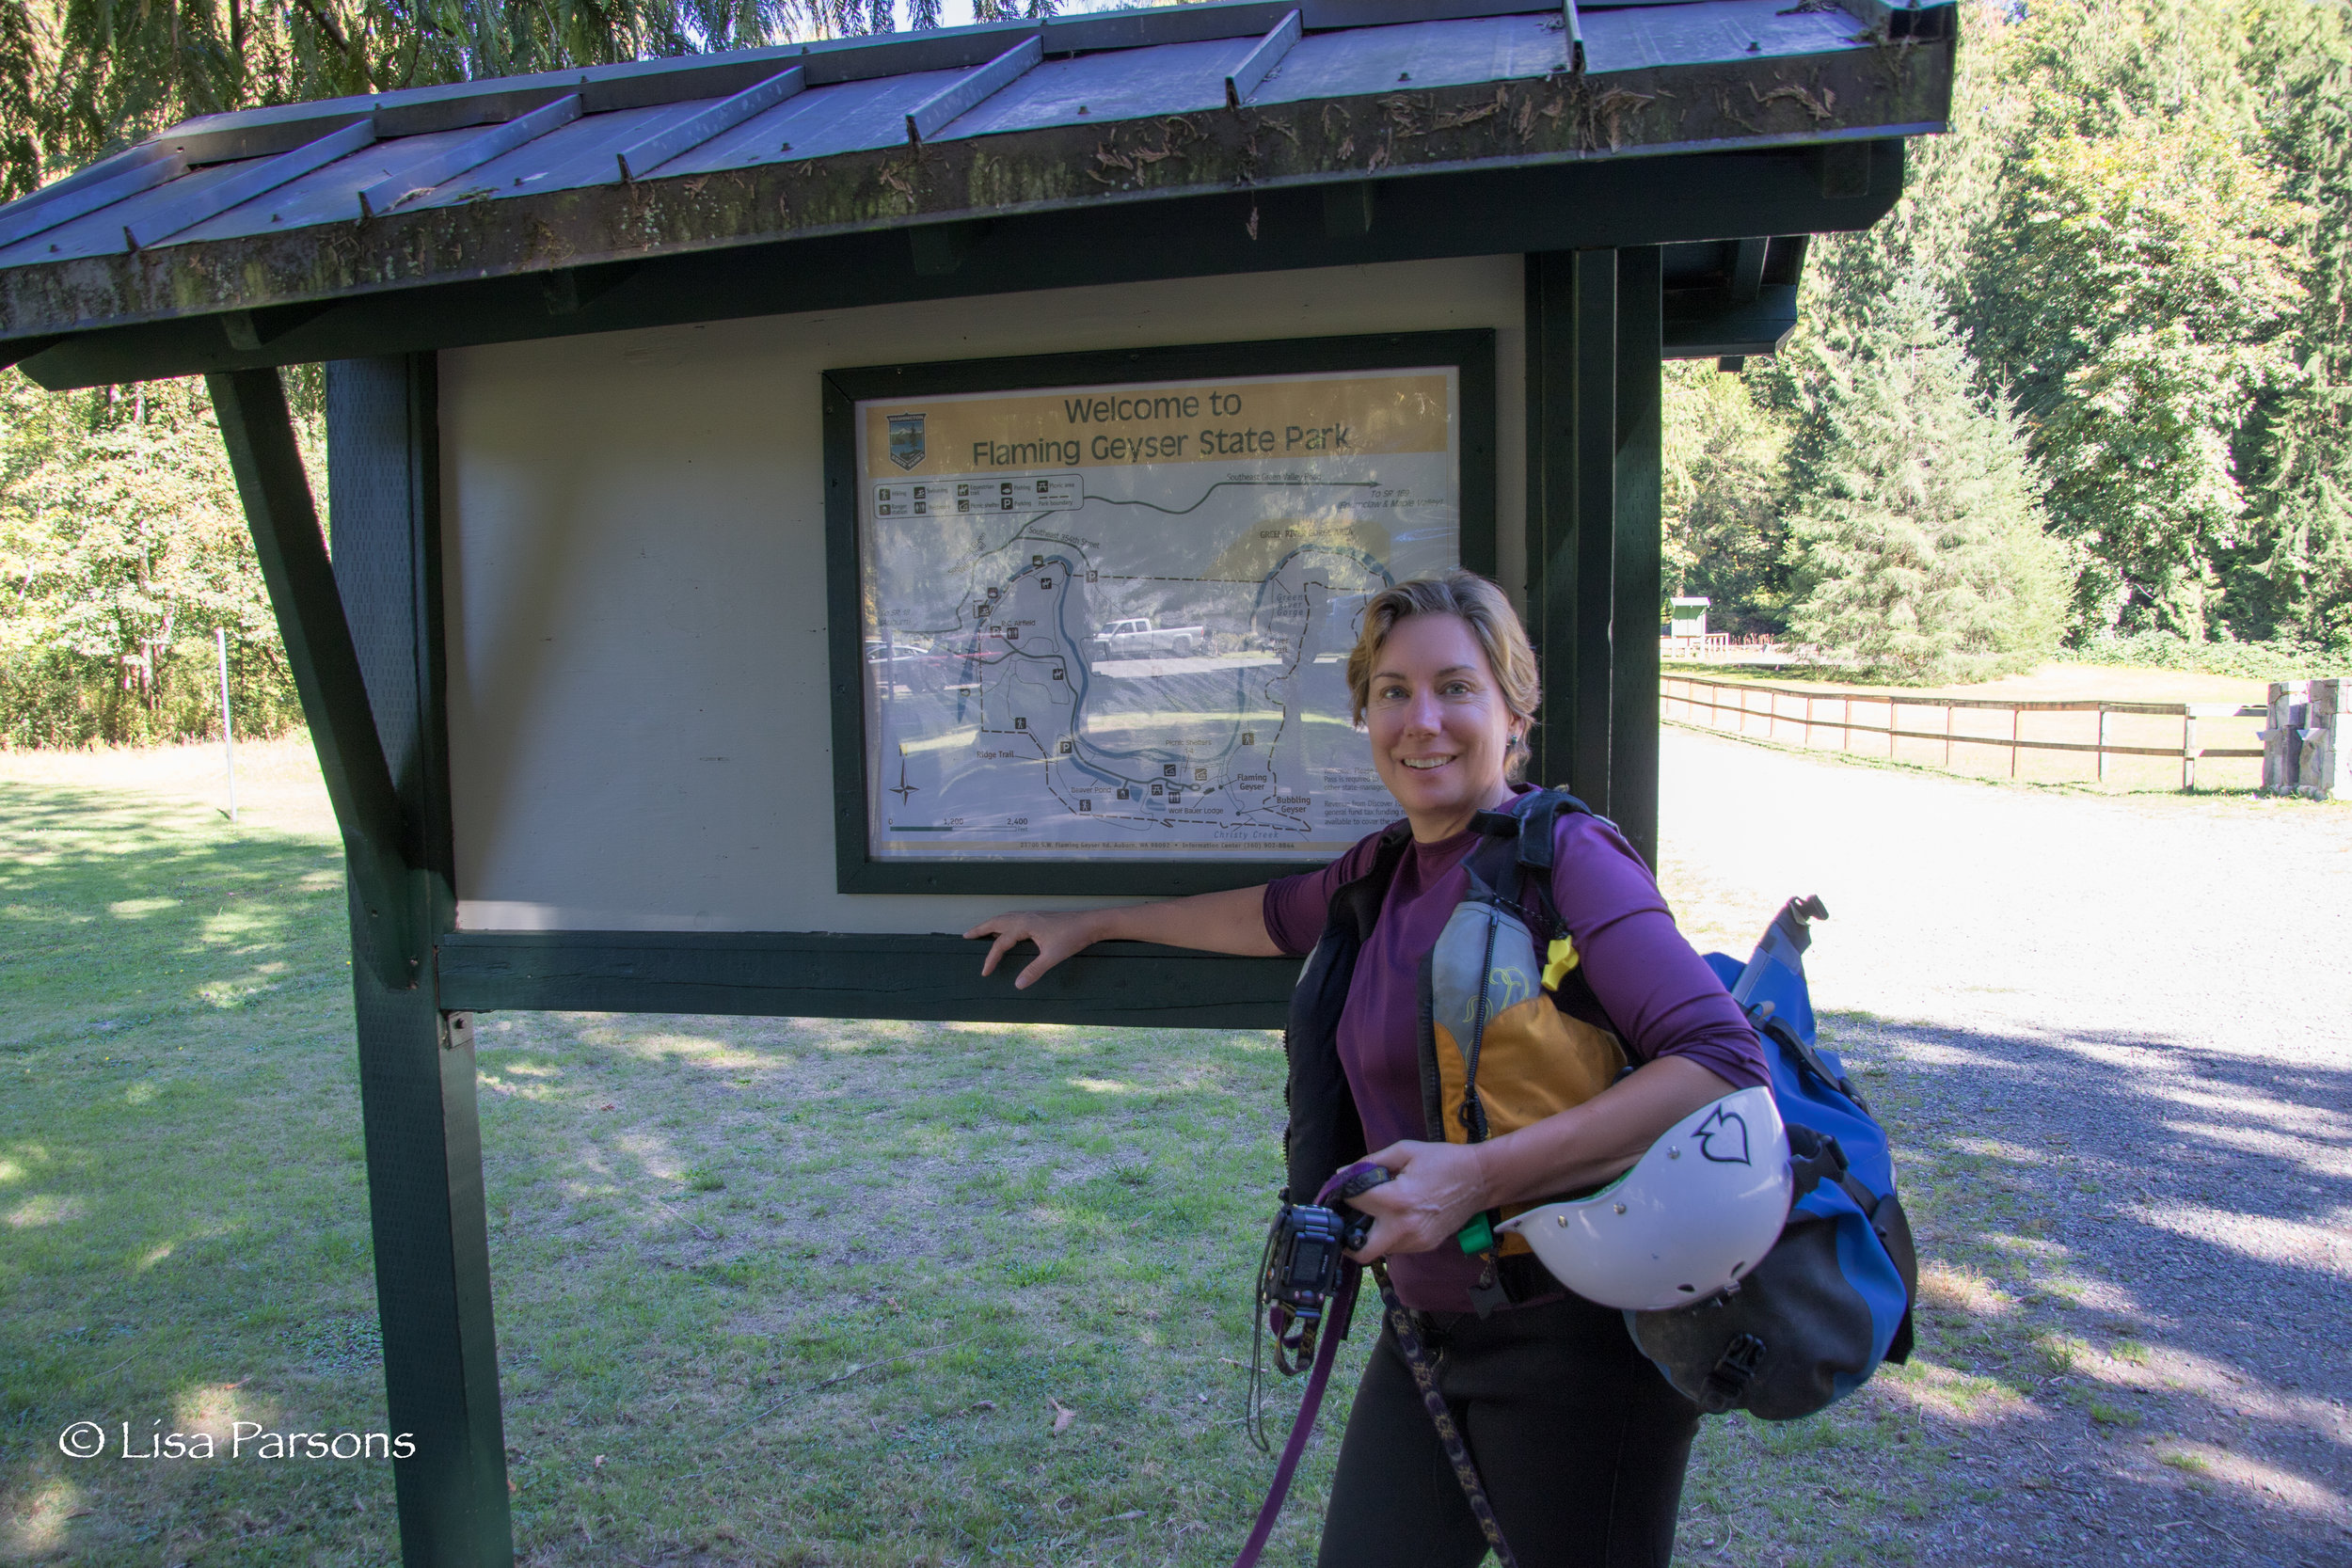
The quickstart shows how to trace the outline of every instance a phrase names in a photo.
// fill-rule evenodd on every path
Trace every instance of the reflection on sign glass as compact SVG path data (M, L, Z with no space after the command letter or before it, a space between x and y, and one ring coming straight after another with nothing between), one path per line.
M1326 860L1397 814L1350 719L1343 666L1368 596L1386 585L1459 563L1456 370L1426 369L1045 389L859 404L857 415L869 850L884 860L1100 856Z

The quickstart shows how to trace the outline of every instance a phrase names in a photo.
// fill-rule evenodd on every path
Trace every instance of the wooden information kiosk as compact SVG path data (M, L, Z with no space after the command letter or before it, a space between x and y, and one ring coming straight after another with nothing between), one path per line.
M1899 197L1906 138L1946 127L1956 42L1953 7L1747 0L1534 6L1504 0L1242 0L673 59L276 107L194 120L0 210L0 355L53 388L206 373L349 854L359 1067L390 1420L419 1439L396 1478L409 1564L512 1560L469 1019L476 1009L545 1008L1249 1027L1278 1024L1295 965L1114 944L1017 993L953 933L995 909L1238 885L1327 857L1383 816L1335 684L1356 607L1384 580L1467 563L1521 594L1548 694L1532 775L1573 789L1655 853L1661 360L1771 354L1792 329L1807 235L1867 228ZM277 368L326 364L331 561Z

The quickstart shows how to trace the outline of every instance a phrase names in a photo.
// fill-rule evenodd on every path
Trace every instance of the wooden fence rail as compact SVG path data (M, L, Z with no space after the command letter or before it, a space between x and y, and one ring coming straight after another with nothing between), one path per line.
M1724 729L1719 716L1733 715L1740 734L1749 734L1752 720L1764 721L1764 738L1778 738L1781 724L1801 725L1801 744L1812 747L1817 730L1838 731L1838 750L1851 751L1853 735L1885 736L1889 759L1902 738L1944 743L1944 766L1950 767L1953 744L2008 748L2010 777L2017 777L2019 754L2027 751L2095 753L2097 780L2106 781L2109 756L2179 758L2183 788L2195 788L2198 761L2204 758L2262 758L2262 748L2201 747L2197 743L2199 720L2266 717L2268 709L2255 705L2134 703L2099 700L2031 701L1828 691L1768 683L1729 681L1671 673L1661 676L1662 715ZM2182 720L2182 739L2177 746L2124 745L2107 738L2110 716L2172 716ZM2021 715L2027 713L2095 713L2098 718L2096 741L2033 739L2021 736ZM1955 733L1953 716L1956 710L2007 711L2010 732L2006 736ZM1904 728L1899 719L1901 708L1943 709L1942 729ZM1884 708L1884 724L1857 721L1854 709ZM1801 711L1784 711L1788 705L1802 703Z

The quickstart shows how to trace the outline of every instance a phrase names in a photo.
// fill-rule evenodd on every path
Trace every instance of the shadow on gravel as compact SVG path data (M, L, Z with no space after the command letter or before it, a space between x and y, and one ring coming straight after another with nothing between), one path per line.
M1824 1021L1890 1121L1923 1256L1922 1365L1890 1386L1960 1437L1940 1526L1958 1531L1930 1561L2049 1560L2048 1553L2122 1561L2341 1564L2352 1560L2352 1069L2272 1061L2144 1033L1996 1034L1848 1016Z

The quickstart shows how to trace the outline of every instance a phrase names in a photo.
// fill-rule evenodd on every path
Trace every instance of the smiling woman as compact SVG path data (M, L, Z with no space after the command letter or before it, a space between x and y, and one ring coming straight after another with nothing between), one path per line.
M966 934L993 938L984 974L1025 939L1039 949L1015 980L1022 988L1095 941L1136 939L1228 953L1313 955L1291 1009L1290 1197L1304 1202L1351 1161L1367 1157L1395 1177L1352 1200L1376 1221L1359 1259L1385 1260L1397 1295L1440 1354L1436 1377L1519 1564L1626 1565L1666 1562L1697 1412L1635 1349L1617 1312L1565 1291L1516 1235L1499 1241L1478 1223L1616 1176L1677 1122L1728 1092L1765 1082L1759 1046L1738 1006L1676 928L1648 870L1612 826L1563 796L1518 782L1540 695L1532 649L1506 595L1486 578L1460 571L1394 585L1370 596L1346 666L1352 707L1402 816L1324 868L1257 886L1117 910L997 915ZM1459 1491L1391 1325L1375 1347L1350 1419L1325 1527L1321 1562L1354 1565L1475 1563L1488 1541ZM1517 855L1502 871L1480 847L1499 844Z
M1348 679L1358 722L1369 724L1375 769L1406 813L1416 841L1437 843L1465 831L1476 811L1505 804L1529 752L1526 740L1540 693L1533 653L1507 600L1494 584L1466 572L1405 583L1376 596L1367 608L1362 633L1348 660Z

